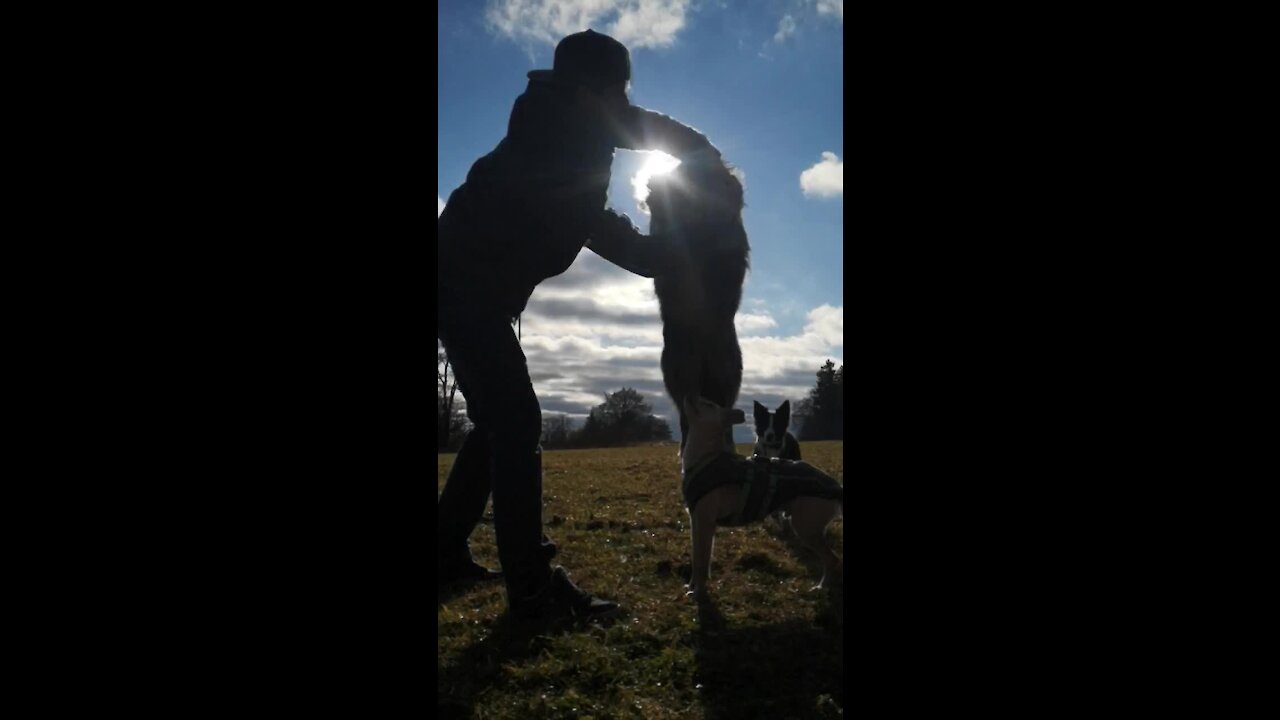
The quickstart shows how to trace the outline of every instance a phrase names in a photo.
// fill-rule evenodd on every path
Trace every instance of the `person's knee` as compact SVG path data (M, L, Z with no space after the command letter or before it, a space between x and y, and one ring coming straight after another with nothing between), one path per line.
M514 410L492 424L491 431L492 442L496 445L501 445L519 452L535 452L539 450L542 431L541 413L536 404L531 409L526 408Z

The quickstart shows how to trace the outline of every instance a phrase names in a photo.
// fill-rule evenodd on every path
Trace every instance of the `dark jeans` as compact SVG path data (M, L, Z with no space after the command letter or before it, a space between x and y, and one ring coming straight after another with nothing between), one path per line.
M473 308L453 309L442 299L437 330L466 403L468 417L474 425L458 453L438 502L438 540L442 563L470 558L467 540L482 515L490 494L493 498L494 523L498 552L510 598L528 596L548 578L555 547L542 533L541 411L528 372L527 361L509 320L496 313L484 313Z

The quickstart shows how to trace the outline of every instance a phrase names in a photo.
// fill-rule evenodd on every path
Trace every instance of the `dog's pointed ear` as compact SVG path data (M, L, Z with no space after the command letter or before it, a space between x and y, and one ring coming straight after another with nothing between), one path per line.
M769 414L767 408L757 401L753 401L753 407L754 417L757 425L763 425L767 421Z

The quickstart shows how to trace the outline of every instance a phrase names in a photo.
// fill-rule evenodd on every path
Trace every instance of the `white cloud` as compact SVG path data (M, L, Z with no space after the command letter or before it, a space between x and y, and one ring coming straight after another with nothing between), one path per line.
M822 156L823 160L801 173L800 178L800 184L805 196L831 197L843 194L843 162L832 152L823 151Z
M794 35L796 31L796 24L794 18L789 14L783 17L779 23L778 30L774 37L774 42L779 43L783 42L786 38Z
M835 307L825 304L812 310L808 314L809 322L806 326L805 331L814 333L830 346L843 346L843 306Z
M843 0L817 0L817 9L819 14L826 15L830 14L835 16L843 23Z
M823 304L807 313L808 321L799 334L790 336L740 337L744 358L744 396L749 387L786 387L792 384L797 373L804 377L803 393L807 393L813 382L811 375L829 358L842 365L843 345L843 308Z
M663 387L660 360L663 342L659 308L652 281L616 268L589 251L584 251L566 273L543 282L534 292L521 320L521 343L544 414L566 414L579 422L591 408L603 402L603 393L632 386L653 405L655 415L665 418L678 436L678 416ZM814 386L816 372L828 358L843 364L843 306L823 305L806 311L804 327L794 335L778 335L772 303L755 298L745 301L735 320L744 359L744 376L738 404L750 417L753 399L775 408L784 399L800 402ZM748 425L739 425L738 439L745 442L751 434Z
M624 3L617 20L606 29L606 33L612 36L630 48L667 46L673 43L677 34L685 26L685 12L688 5L687 0L638 0L634 2Z
M445 203L438 195L438 218L442 214L445 207Z
M489 27L498 34L517 40L554 44L567 35L590 28L613 37L630 48L670 46L685 25L685 17L691 0L490 0L485 15Z
M751 334L770 328L777 327L777 323L769 313L740 313L735 316L735 326L739 337Z
M568 271L544 282L535 289L522 320L522 330L526 339L530 334L550 340L558 340L570 337L585 339L605 345L626 344L633 347L661 344L661 323L657 298L653 291L653 281L627 272L605 261L589 250L584 250Z

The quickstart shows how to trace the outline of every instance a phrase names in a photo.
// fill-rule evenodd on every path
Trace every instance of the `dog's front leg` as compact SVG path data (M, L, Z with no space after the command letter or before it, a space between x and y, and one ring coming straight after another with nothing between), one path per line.
M700 601L707 597L707 587L709 576L709 568L715 529L714 503L710 502L710 498L704 498L691 514L691 527L693 547L693 558L688 596Z

